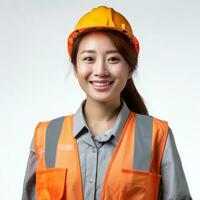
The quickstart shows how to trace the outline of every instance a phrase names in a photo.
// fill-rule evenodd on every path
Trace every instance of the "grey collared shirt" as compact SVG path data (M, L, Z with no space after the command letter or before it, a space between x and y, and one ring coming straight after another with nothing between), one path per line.
M74 115L73 133L77 141L79 152L81 168L82 180L83 191L85 200L99 200L101 192L103 182L106 170L114 149L118 141L121 132L130 113L130 111L123 99L121 99L121 108L116 121L113 127L103 133L93 136L86 122L83 112L84 105L86 100L83 100L81 104L78 109ZM165 149L163 156L161 170L162 176L159 197L160 200L173 200L178 199L187 200L191 199L190 193L187 184L181 161L176 146L171 128L169 128L169 132ZM37 159L35 154L33 142L32 142L25 175L24 182L22 198L24 200L31 200L35 199L35 172L37 165Z

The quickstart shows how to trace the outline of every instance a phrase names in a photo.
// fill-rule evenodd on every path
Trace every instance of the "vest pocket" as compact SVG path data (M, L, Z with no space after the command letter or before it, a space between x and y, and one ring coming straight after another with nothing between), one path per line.
M121 174L120 199L133 200L137 199L138 200L156 200L158 197L158 195L160 180L161 175L159 174L137 170L129 169L122 169L121 172Z
M67 169L63 168L47 168L49 169L41 170L37 170L36 173L36 194L37 200L56 200L67 199L64 197L64 193L66 185Z

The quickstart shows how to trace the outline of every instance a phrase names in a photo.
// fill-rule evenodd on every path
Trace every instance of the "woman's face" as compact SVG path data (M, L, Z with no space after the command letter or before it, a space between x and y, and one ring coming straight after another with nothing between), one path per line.
M101 32L92 32L84 36L79 45L77 56L77 65L76 70L74 67L74 73L79 82L80 86L85 92L88 98L92 99L94 101L106 102L111 101L119 101L121 92L125 86L128 79L131 77L132 73L127 63L120 53L119 53L114 45L110 39L107 35Z

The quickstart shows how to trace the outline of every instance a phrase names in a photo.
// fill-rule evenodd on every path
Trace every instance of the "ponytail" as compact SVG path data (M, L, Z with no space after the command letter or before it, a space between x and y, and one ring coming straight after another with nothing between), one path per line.
M125 87L121 93L121 97L123 98L127 105L129 109L133 112L135 112L141 114L147 114L148 116L148 111L144 103L143 99L137 90L134 83L132 78L129 78Z

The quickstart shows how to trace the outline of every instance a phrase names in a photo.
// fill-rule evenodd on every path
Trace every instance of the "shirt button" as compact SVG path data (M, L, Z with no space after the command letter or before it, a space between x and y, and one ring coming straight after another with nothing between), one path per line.
M92 178L88 181L91 183L94 181Z

